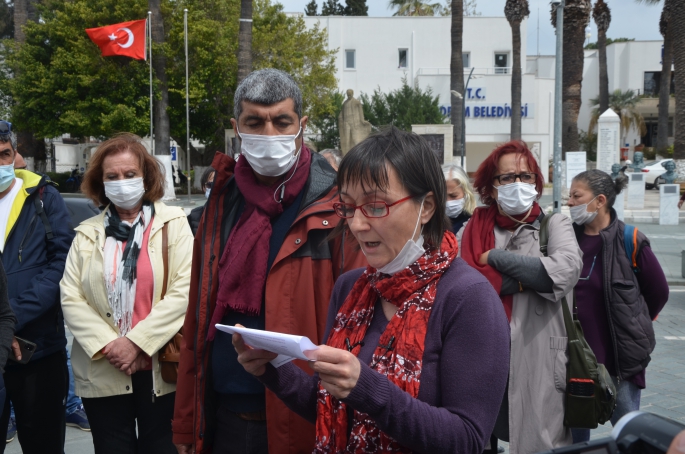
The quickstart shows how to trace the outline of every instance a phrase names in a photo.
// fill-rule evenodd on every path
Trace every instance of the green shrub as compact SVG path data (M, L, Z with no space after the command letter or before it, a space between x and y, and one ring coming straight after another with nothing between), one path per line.
M66 192L66 182L72 173L68 171L66 172L47 172L47 174L53 182L55 182L58 186L58 190L61 192Z

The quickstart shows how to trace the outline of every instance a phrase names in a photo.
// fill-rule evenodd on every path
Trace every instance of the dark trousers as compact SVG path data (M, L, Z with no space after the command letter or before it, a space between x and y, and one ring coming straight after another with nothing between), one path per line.
M237 414L228 410L224 406L220 405L217 414L217 421L216 433L212 450L213 454L268 454L268 446L266 421L257 421L240 419Z
M175 393L155 397L153 403L152 396L153 385L151 371L141 371L132 375L132 393L128 394L97 398L81 398L91 427L93 442L96 454L176 454L177 450L172 442L171 422L173 415Z
M24 365L12 365L6 369L4 376L7 393L7 397L0 422L0 441L5 439L10 415L10 400L14 406L18 438L23 454L60 454L64 453L66 397L68 390L68 374L65 351L60 351L37 360L32 360ZM4 452L6 443L0 443L0 452Z

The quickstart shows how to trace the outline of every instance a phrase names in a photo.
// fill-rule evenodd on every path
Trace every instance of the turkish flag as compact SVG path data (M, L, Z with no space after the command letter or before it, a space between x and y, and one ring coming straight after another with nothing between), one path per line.
M126 56L142 60L146 60L146 19L126 22L102 27L86 29L86 32L90 38L101 50L103 56Z

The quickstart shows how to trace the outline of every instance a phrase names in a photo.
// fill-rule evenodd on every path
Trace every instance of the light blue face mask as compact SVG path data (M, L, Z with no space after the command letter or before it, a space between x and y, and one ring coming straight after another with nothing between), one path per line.
M14 163L0 166L0 192L6 191L15 179L14 167Z

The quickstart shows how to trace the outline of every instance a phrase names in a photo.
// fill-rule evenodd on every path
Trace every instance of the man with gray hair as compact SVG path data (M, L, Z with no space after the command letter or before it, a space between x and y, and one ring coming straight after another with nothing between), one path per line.
M342 152L337 149L323 149L320 153L329 163L337 173L339 166L342 159Z
M179 453L287 453L312 452L314 445L314 426L293 413L240 365L229 334L215 330L218 323L306 336L316 343L322 343L329 301L335 281L344 271L366 265L352 235L329 240L329 235L340 222L333 209L333 203L338 201L335 173L321 155L311 152L302 141L308 118L302 115L302 94L291 76L274 68L252 72L235 91L233 128L241 142L241 155L237 161L218 152L211 166L216 170L212 189L195 238L189 305L183 329L184 345L181 349L173 424L174 440Z

